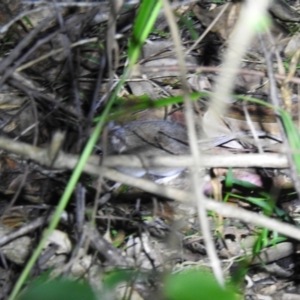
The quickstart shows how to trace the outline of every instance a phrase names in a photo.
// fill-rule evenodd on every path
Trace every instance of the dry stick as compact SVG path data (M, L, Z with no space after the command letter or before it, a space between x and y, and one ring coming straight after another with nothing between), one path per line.
M50 41L52 38L56 36L58 32L56 31L55 31L46 36L47 37L42 38L37 42L30 48L17 60L16 58L14 62L12 62L12 67L6 67L3 75L0 80L0 86L2 86L5 81L14 73L16 68L21 64L36 50L41 46L46 43ZM8 61L10 58L10 54L8 57ZM5 61L3 63L5 66ZM26 37L23 39L26 39L27 35ZM18 46L15 48L18 48L19 44ZM22 42L21 40L20 45Z
M163 71L179 71L179 67L174 65L175 66L162 66L158 68L159 67L141 66L140 68L140 72L143 73L149 73L147 72L156 73L160 73ZM221 67L208 67L190 66L186 66L187 70L191 72L200 73L210 73L208 72L218 73L221 71ZM247 75L251 75L261 77L266 77L266 73L261 71L250 70L246 69L237 69L237 74ZM300 78L296 77L291 77L293 78L289 78L289 82L300 84ZM287 77L279 74L274 74L275 78L278 80L284 81ZM152 77L151 79L159 78L162 76L158 76L156 77Z
M91 2L87 3L87 2L82 1L80 2L65 2L57 3L57 6L60 7L91 7L98 6L102 5L106 7L107 6L106 2L98 2L100 1L95 2ZM48 5L44 7L47 9L51 8L54 5L43 0L22 0L23 4L37 4L35 5L42 4L46 4Z
M50 12L53 7L54 9L54 4L50 3L41 3L43 4L47 4L47 5L30 10L25 11L19 14L7 23L4 25L0 27L0 37L6 33L12 25L23 18L23 17L28 16L31 14L36 13L43 10L48 10L48 14ZM82 2L80 3L76 2L72 2L70 3L57 3L56 6L61 7L66 7L70 6L75 7L83 7L96 6L98 7L102 4L98 2L94 3L88 3ZM35 1L22 1L24 5L25 4L39 4Z
M226 104L231 103L230 99L232 95L230 95L234 85L235 79L239 69L240 63L247 50L254 35L253 22L253 18L261 18L266 12L268 6L269 0L253 1L248 0L243 5L237 22L228 43L229 44L228 49L225 55L223 64L216 82L215 89L212 99L212 104L211 106L216 113L220 116L224 113Z
M272 56L273 56L272 52L267 51L265 43L262 37L260 35L260 40L262 48L263 51L265 56L267 68L268 75L269 77L270 99L275 107L280 107L280 102L278 96L276 85L276 83L273 71ZM300 196L300 182L299 177L296 166L294 162L293 156L291 151L287 151L287 157L290 169L290 173L294 186L295 189L298 195L299 198ZM284 146L289 147L289 143L286 136L283 126L282 121L279 114L277 112L276 117L277 117L280 131L283 138Z
M236 218L248 223L248 222L264 228L268 228L271 230L276 231L286 236L300 241L300 230L296 227L259 214L255 213L223 203L215 201L203 196L205 208L212 211L227 217ZM146 179L136 178L105 167L97 168L97 166L92 166L90 165L84 170L92 173L96 171L106 178L114 181L118 181L124 184L132 186L157 195L181 202L186 204L197 205L196 203L197 199L194 198L193 194L185 191L159 185Z
M193 205L196 204L190 199L193 199L192 194L184 191L162 186L144 179L132 177L106 167L100 167L95 163L89 163L85 165L84 170L87 173L93 175L98 175L100 174L108 179L121 182L128 185L143 189L145 191L164 197ZM300 240L300 230L293 226L271 219L267 217L238 208L232 206L227 204L216 202L205 197L204 196L206 209L208 209L227 217L237 218L242 220L248 222L271 229L289 237ZM47 155L47 149L43 149L22 143L18 142L12 142L8 139L2 138L0 136L0 148L5 149L20 155L23 155L42 164L47 165L49 164L49 159ZM53 166L73 169L77 162L78 156L74 155L66 155L60 152ZM287 163L285 156L279 156L275 155L274 161L281 160L282 165L286 167ZM233 155L231 159L239 156L240 155ZM193 161L190 156L190 165ZM211 155L211 160L216 159ZM240 156L245 161L245 156ZM179 157L174 157L177 161ZM268 154L269 156L273 154ZM258 157L262 155L257 155Z
M87 223L84 227L84 232L85 230L90 239L90 242L93 248L99 252L100 254L104 256L106 261L110 264L112 264L120 267L121 266L125 267L126 266L132 266L132 262L130 258L123 256L121 250L116 248L101 235L96 228L89 223Z
M207 168L216 167L232 167L241 168L254 167L277 168L287 168L288 164L286 154L279 154L268 153L264 154L239 154L219 155L201 154L202 158L202 166ZM79 156L77 155L67 154L62 151L59 152L56 159L51 166L51 158L49 158L49 152L48 148L41 148L30 145L26 143L15 141L4 137L0 137L0 149L7 151L14 154L22 156L24 159L28 159L47 167L52 167L55 169L68 169L72 170L76 166ZM194 165L192 157L188 155L176 156L171 155L158 157L153 157L129 155L120 155L116 156L107 156L102 164L107 167L135 167L139 168L162 167L189 167ZM93 165L93 164L98 165L100 157L98 156L91 156L87 163Z
M7 211L11 210L10 209L14 204L18 198L24 187L28 177L29 173L29 167L28 162L26 162L25 167L25 169L23 173L22 179L18 187L18 188L14 194L14 195L9 204L4 211L2 216L0 219L1 221L3 218L3 217ZM35 123L38 123L38 113L35 101L31 95L27 95L29 96L32 107L33 114ZM33 146L36 146L38 141L39 131L38 126L35 126L34 131Z
M41 56L26 63L22 65L16 69L16 72L20 72L46 59L50 57L58 54L66 50L65 49L64 47L61 48L53 50L48 53ZM90 39L86 39L80 40L77 42L70 44L70 48L72 48L83 45L89 43L93 43L97 42L98 38L88 38Z
M229 167L240 168L261 167L270 168L287 168L288 166L286 155L282 154L265 153L263 154L235 154L221 155L201 154L202 162L201 166L207 168L215 168L220 167L225 168ZM158 156L154 157L127 155L120 155L116 156L107 156L103 162L103 166L116 168L119 167L128 167L143 168L147 169L155 167L189 167L194 166L193 157L188 155L184 156ZM65 154L61 160L68 159L69 155ZM91 158L90 163L97 159L95 156Z
M24 12L21 13L12 19L7 23L4 25L0 27L0 37L4 35L13 24L20 20L24 17L34 13L36 13L42 10L49 9L48 7L40 7L30 10L28 10ZM49 10L48 13L50 12Z
M117 17L123 4L123 0L118 0L116 1L111 1L110 13L107 26L106 41L106 55L101 60L102 64L106 63L109 75L108 90L112 89L113 83L113 77L116 70L113 69L112 53L114 49L116 51L114 44L115 42L116 27ZM91 226L94 226L98 209L98 203L97 199L99 199L101 193L103 176L100 174L97 180L96 189L96 193L94 198L94 202L91 219ZM94 108L100 87L103 74L102 70L99 70L95 89L93 97L92 105L95 110ZM88 248L89 238L86 243L86 249ZM107 96L106 101L111 93L109 91L106 96ZM92 109L90 112L92 118ZM100 164L100 161L97 163Z
M78 116L65 105L60 96L61 95L48 93L45 88L43 88L35 82L31 81L31 80L26 78L22 73L14 72L9 80L9 84L25 93L30 95L37 101L44 104L44 101L50 102L54 106L52 111L48 112L47 117L56 109L58 109L72 117L76 119ZM22 134L18 135L21 136Z
M258 149L258 152L262 154L263 153L264 153L263 147L260 141L254 126L253 121L252 121L249 113L247 109L246 104L247 103L243 102L243 109L246 121L253 136L255 142Z
M198 39L189 49L185 51L185 55L187 55L197 47L197 46L204 38L209 32L212 28L217 22L223 14L227 8L229 4L225 4L220 12L202 34ZM149 59L154 58L161 54L165 52L168 52L167 57L171 56L176 52L169 50L170 46L167 47L162 49L146 58L140 60L139 63L141 65L149 60ZM184 6L191 3L195 4L195 0L188 0L190 1L177 2L179 3L173 2L171 5L172 8L176 8L179 6ZM183 42L180 44L186 44L191 43L188 41L187 42ZM161 16L163 12L160 12L159 16ZM164 57L159 57L162 58Z
M7 71L8 66L14 63L16 59L17 59L24 49L26 47L30 44L35 37L45 26L49 24L51 20L55 17L55 14L51 14L48 18L44 19L41 23L28 33L12 51L9 56L5 58L0 61L0 72L1 74Z
M213 27L218 21L224 13L228 7L229 5L229 3L226 3L223 7L219 13L210 24L202 34L195 42L185 53L185 55L187 55L197 47L197 46L204 38L210 31Z
M55 7L55 11L57 15L57 20L60 28L62 32L62 42L64 49L65 47L66 55L67 67L70 78L69 81L71 83L72 91L72 97L76 113L78 116L78 120L79 126L77 126L77 130L79 138L76 144L76 149L81 149L82 133L82 126L83 110L80 101L79 92L79 88L77 76L75 76L78 70L75 65L77 60L75 54L72 53L71 49L71 41L68 35L65 21L60 11L56 5L56 0L52 0Z
M41 24L48 25L50 19L48 18L40 24L35 28L27 35L24 38L8 57L8 58L0 62L0 71L1 75L4 67L4 74L0 80L0 88L8 77L12 75L15 71L17 67L21 65L34 51L44 44L48 42L59 33L64 32L61 28L49 34L45 37L40 39L31 47L17 60L17 55L20 54L21 50L27 46L28 44L23 45L25 40L26 42L28 38L34 31L36 36L39 33L35 31L38 29L41 31ZM89 11L83 15L78 17L79 18L69 20L65 25L64 29L66 32L77 26L79 22L82 27L85 20L94 17L98 11L98 8L96 8L92 11ZM9 69L8 66L13 63L13 64ZM12 60L13 56L16 59ZM33 39L34 36L30 38Z
M250 22L255 16L263 16L266 12L269 0L253 1L248 0L243 5L239 17L229 40L229 48L225 55L223 66L221 69L220 74L216 81L215 90L212 97L212 102L209 108L212 114L216 114L216 119L222 124L223 122L220 117L222 116L225 111L225 106L229 101L234 82L240 63L253 36L253 29Z
M98 253L103 256L110 266L114 266L119 269L122 268L133 269L137 267L135 261L131 258L122 254L122 251L114 246L103 237L95 227L88 223L84 227L84 232L90 237L91 241L91 247ZM149 297L149 291L146 291L144 286L137 282L134 283L132 288L140 294L142 299Z
M178 33L179 31L170 4L168 0L162 0L162 1L167 19L174 42L180 69L180 74L182 86L183 86L184 98L185 116L187 125L190 148L195 165L190 168L192 183L194 197L197 199L198 216L208 255L211 261L211 266L215 276L221 286L224 286L224 279L221 264L216 252L215 246L212 237L204 203L203 195L199 181L200 179L198 171L201 166L201 162L200 153L197 145L196 130L192 102L189 96L189 86L186 78L187 70L185 64L184 55L181 46L180 38Z
M41 217L40 217L19 228L0 237L0 246L2 246L13 240L17 238L25 235L36 230L38 228L48 222L47 217L43 216Z

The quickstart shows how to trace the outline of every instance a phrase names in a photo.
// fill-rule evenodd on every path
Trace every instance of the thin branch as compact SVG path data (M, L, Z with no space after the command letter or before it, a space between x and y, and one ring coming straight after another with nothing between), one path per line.
M148 74L149 73L158 73L158 74L164 71L178 71L179 73L179 67L176 65L172 66L162 66L158 67L148 66L150 67L145 66L141 66L140 68L140 72ZM201 67L194 65L196 66L187 66L187 71L191 72L200 73L210 73L210 72L214 73L218 73L222 70L226 71L226 69L218 67L201 66ZM249 75L261 77L263 78L267 76L265 72L246 69L238 69L236 74ZM289 78L289 82L300 84L300 78L298 77L291 77L293 78ZM287 77L280 74L274 74L274 75L277 80L284 81ZM159 78L162 76L155 77L151 77L152 79Z
M189 95L189 87L186 76L187 72L183 53L181 45L181 41L178 33L179 31L175 18L168 0L162 0L169 27L172 34L173 39L180 69L180 77L183 88L184 96L184 101L185 115L188 133L190 147L194 163L190 168L194 198L197 199L198 216L207 251L209 257L211 261L211 266L215 276L221 287L224 286L224 278L220 261L217 255L214 243L212 238L209 224L204 204L203 195L199 182L200 179L198 170L201 168L201 161L200 152L198 148L195 122L194 118L193 105Z
M239 168L252 167L279 168L287 168L288 164L286 154L281 154L266 153L262 154L237 154L219 155L201 154L202 158L202 166L207 168L214 167L241 167ZM72 169L76 166L79 156L77 155L67 154L62 151L59 152L55 161L53 163L51 157L49 157L49 148L40 148L22 142L14 141L8 138L0 137L0 149L7 151L14 154L22 156L24 159L28 159L47 167L52 167L55 169ZM157 157L153 157L129 155L118 155L116 156L107 156L103 162L103 166L110 167L133 167L140 168L163 167L189 167L194 165L192 157L188 155L176 156L172 155ZM91 156L88 161L88 164L99 164L100 156Z
M285 154L263 153L265 154L233 154L223 155L201 154L202 160L202 167L209 168L223 167L246 168L252 167L267 168L287 168L288 164L287 159ZM152 157L128 155L121 155L117 156L107 156L103 162L103 166L116 168L117 167L126 167L145 168L147 169L155 167L189 167L193 165L193 159L190 155L182 156L174 156L170 155L168 156ZM91 158L91 160L95 158Z
M0 237L0 246L2 246L17 238L25 235L35 230L43 225L47 222L47 217L43 216L42 216L23 226L19 228Z
M226 3L223 7L219 13L209 25L201 35L187 51L186 49L185 55L187 55L197 47L197 46L211 30L215 25L224 13L228 7L229 5L229 3Z
M148 180L132 177L106 167L99 167L96 161L100 157L92 157L84 167L84 171L89 174L96 175L100 174L105 178L116 181L132 186L143 189L143 190L160 196L186 203L194 204L191 199L194 199L190 193L175 189L159 185ZM206 209L222 214L223 216L236 218L277 231L282 234L295 239L300 240L300 230L293 226L250 212L222 203L216 202L205 197L204 198ZM50 161L47 155L48 150L35 147L19 142L13 142L0 136L0 148L8 150L16 154L22 155L35 161L48 166ZM60 152L56 160L53 165L54 168L66 168L73 169L77 162L79 156L73 155L67 155ZM281 165L287 167L287 161L284 155L280 155L268 154L264 159L271 156L274 161L282 160ZM244 155L232 155L231 159L238 157L242 160L247 160ZM120 157L111 157L112 161L115 159L125 160L121 155ZM191 157L186 157L191 165L193 161ZM210 160L215 160L216 156L210 156ZM128 156L130 162L132 162L133 156ZM172 157L177 163L179 157ZM149 159L149 163L157 160ZM256 154L257 158L262 155ZM159 158L156 163L160 163ZM137 163L139 160L135 157ZM225 166L229 163L226 161Z
M16 72L20 72L48 58L52 56L54 56L64 51L65 51L65 47L63 47L51 51L41 56L22 65L16 69ZM93 43L97 42L98 38L90 38L88 39L83 39L71 44L70 43L70 48L78 47L79 46L89 43Z
M275 78L273 70L273 65L272 61L273 53L267 50L264 39L260 36L259 36L263 52L265 56L267 68L267 71L269 79L269 91L270 89L269 95L271 103L276 107L280 107L280 102L278 96L278 92ZM293 156L291 151L287 151L287 158L289 165L290 171L290 175L294 184L295 190L300 198L300 184L299 175L295 163ZM281 135L283 139L284 146L288 149L290 149L289 144L280 115L277 113L276 115Z
M300 229L295 226L285 223L276 220L257 213L251 212L228 204L215 201L208 198L203 195L204 203L206 209L217 213L225 217L234 218L260 226L280 233L281 234L296 240L300 240ZM111 169L102 167L98 172L108 179L121 182L126 185L129 185L160 196L187 204L197 205L192 193L160 185L145 179L137 178L132 177ZM96 165L95 167L90 167L97 169Z

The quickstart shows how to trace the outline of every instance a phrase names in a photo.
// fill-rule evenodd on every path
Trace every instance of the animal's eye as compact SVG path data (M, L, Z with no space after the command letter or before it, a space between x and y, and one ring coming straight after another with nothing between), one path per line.
M103 153L102 149L96 146L95 147L95 154L101 156Z
M102 155L103 154L102 150L98 149L97 149L95 153L97 155Z

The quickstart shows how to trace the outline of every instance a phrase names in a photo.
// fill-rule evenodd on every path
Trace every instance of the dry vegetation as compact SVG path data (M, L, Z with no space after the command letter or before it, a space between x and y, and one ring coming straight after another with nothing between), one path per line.
M30 271L30 281L39 277L85 279L95 292L108 299L168 299L162 293L165 273L178 273L195 268L212 271L219 285L233 279L237 290L236 299L300 299L298 249L300 237L299 220L300 172L299 155L299 47L300 43L298 1L276 1L267 9L267 1L261 0L259 6L239 2L207 1L163 2L163 7L134 67L119 90L95 146L90 139L97 123L106 111L128 62L128 45L138 13L139 3L116 1L5 1L0 2L0 247L0 299L8 299L20 275L31 257L34 264ZM113 288L105 283L106 274L119 269L129 271L116 281L120 284ZM74 170L89 146L93 153L84 165L78 180L73 180ZM40 241L50 222L55 227L34 259ZM273 21L262 31L254 31L254 20L266 20ZM54 210L64 210L62 217L54 216ZM69 193L70 199L64 202L63 196ZM203 286L201 293L208 293Z

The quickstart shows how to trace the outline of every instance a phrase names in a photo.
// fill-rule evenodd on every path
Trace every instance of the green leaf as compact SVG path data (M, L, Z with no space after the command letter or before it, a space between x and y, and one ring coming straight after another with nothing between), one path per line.
M159 100L153 101L148 95L141 95L143 96L135 97L135 102L131 105L127 105L129 101L124 100L119 98L117 102L118 106L109 116L108 121L111 120L117 119L117 118L137 111L142 110L149 108L157 108L164 107L170 105L181 103L183 102L183 96L176 96L158 99ZM206 92L195 92L189 94L190 100L195 101L201 97L205 97L209 94ZM99 121L102 116L94 118L94 121Z
M133 34L130 40L129 45L128 53L129 63L129 68L131 68L136 62L139 56L141 47L150 33L152 29L157 17L162 5L161 1L157 0L143 0L140 6L133 28Z
M186 17L185 16L178 13L175 13L177 17L179 17L181 23L186 26L189 31L191 36L193 40L197 40L199 37L198 33L197 32L194 28L194 24L193 20L190 19Z
M233 168L229 168L225 178L225 187L229 189L232 189L234 182L233 174L232 169Z
M107 273L105 276L104 282L103 283L105 288L108 289L112 290L114 288L120 283L125 282L129 282L138 278L136 277L142 278L144 277L140 272L131 270L115 270L110 273Z
M81 300L83 299L88 300L96 300L97 298L89 284L85 282L79 282L68 280L63 280L55 279L44 283L34 283L21 295L20 300L41 300L39 299L48 300L66 300L64 299Z
M270 215L270 212L271 214L274 208L274 205L270 202L265 199L263 199L255 197L246 197L247 201L263 209L264 210L264 214Z
M213 275L209 272L192 270L185 273L178 274L169 276L165 283L164 292L168 299L173 300L220 300L218 299L227 300L236 300L237 298L235 292L232 288L228 287L223 288L219 286Z

